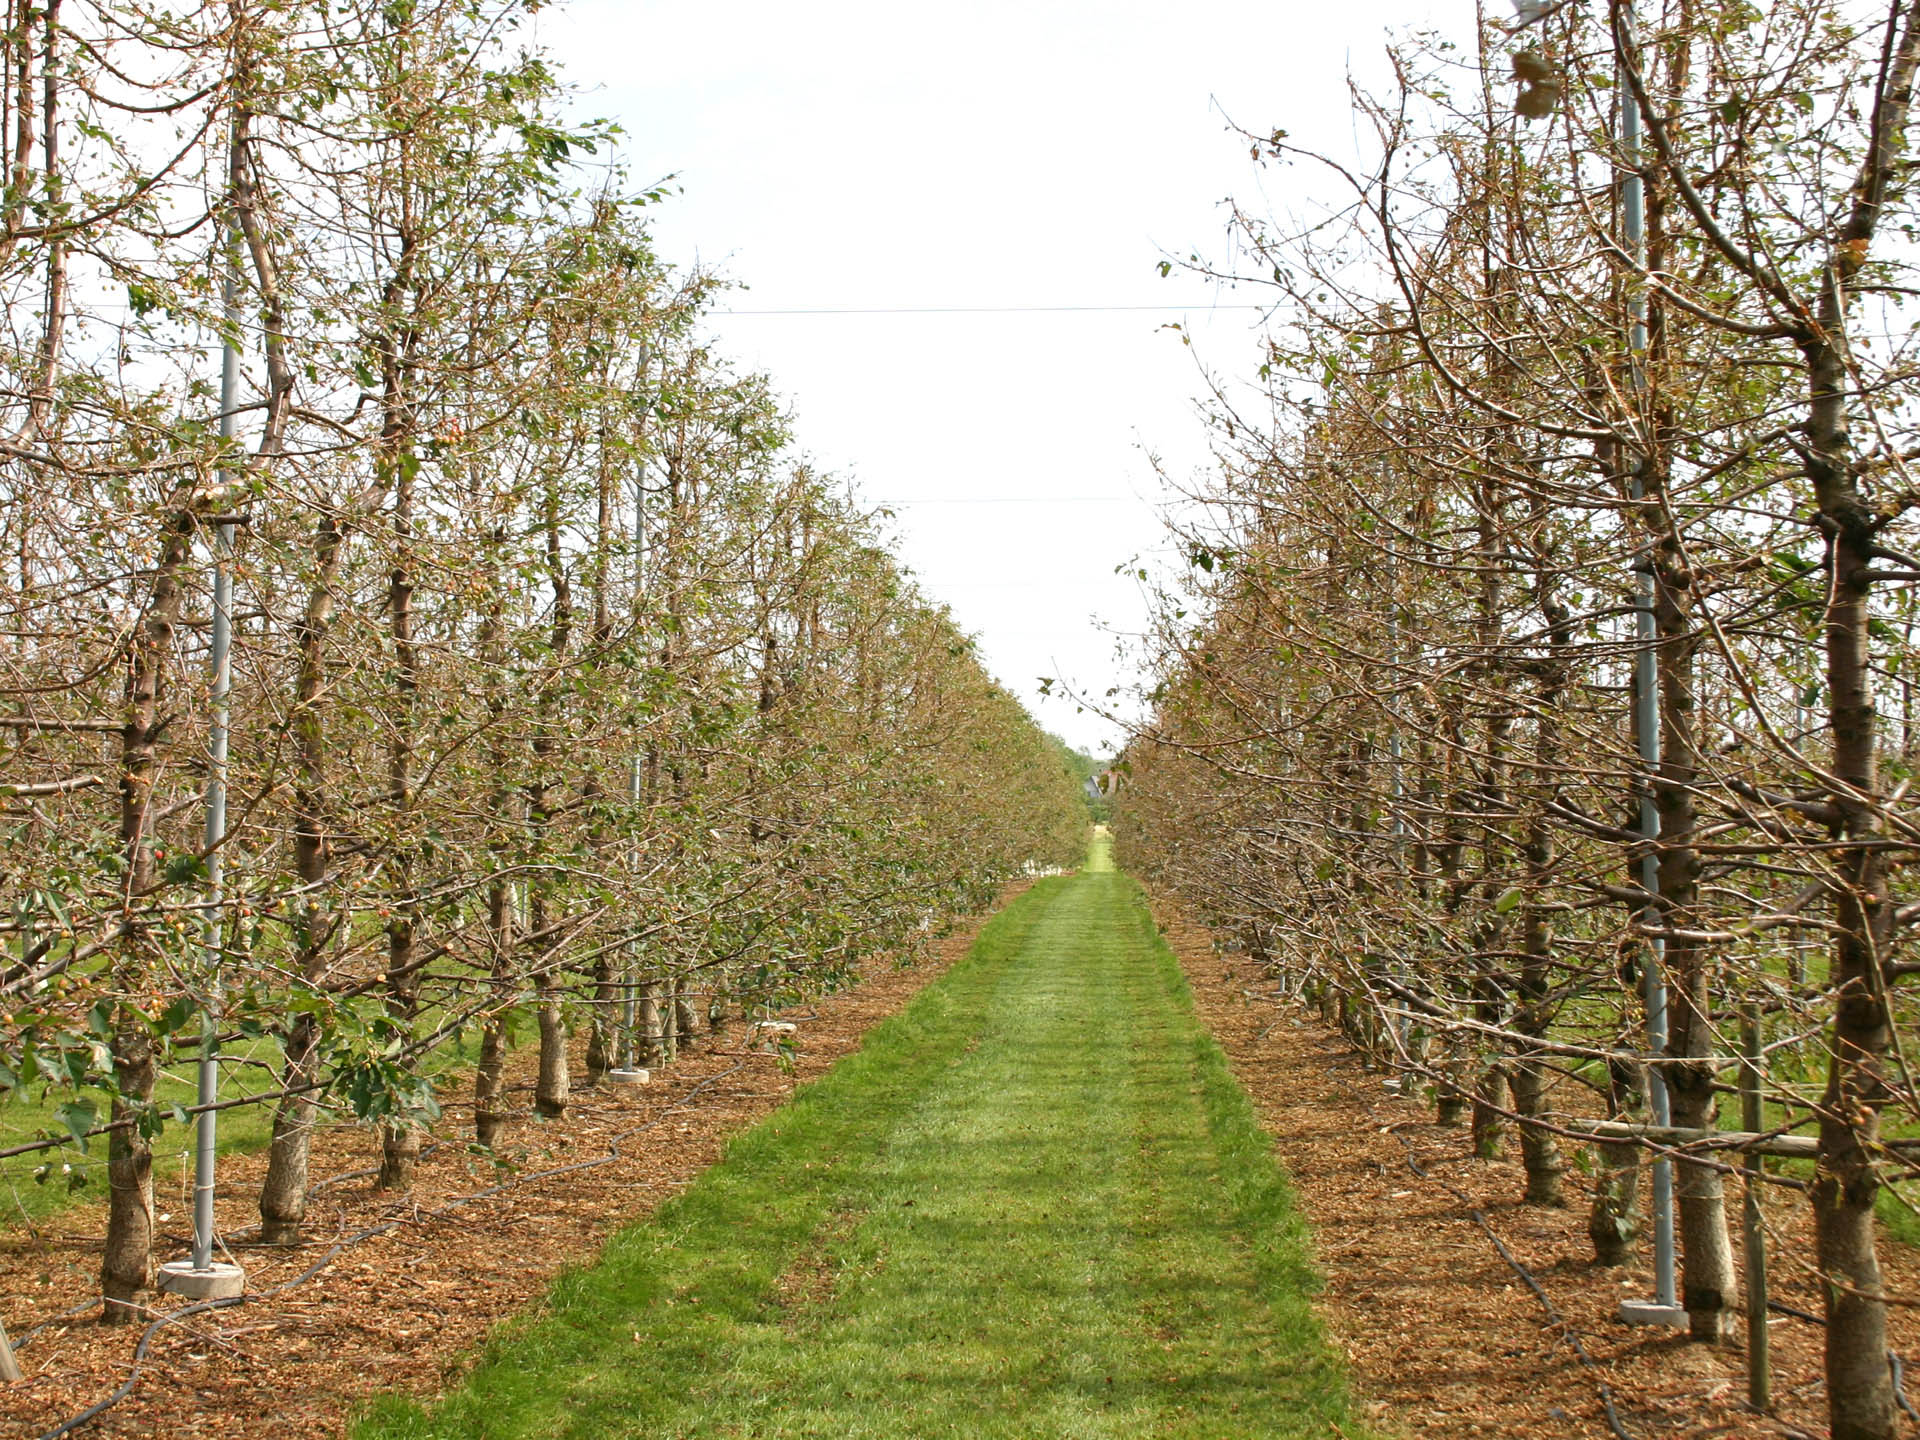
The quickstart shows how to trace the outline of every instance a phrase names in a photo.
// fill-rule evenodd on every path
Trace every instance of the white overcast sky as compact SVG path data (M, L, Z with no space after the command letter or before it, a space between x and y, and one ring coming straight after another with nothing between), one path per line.
M1145 4L1130 0L985 0L939 5L863 0L573 0L541 15L536 36L584 94L581 112L618 120L636 181L673 173L682 192L653 213L658 247L665 260L703 263L746 287L721 303L739 311L1185 305L1190 309L1001 314L732 315L711 322L723 348L791 398L800 447L876 501L895 505L904 560L979 640L987 665L1054 731L1087 750L1110 750L1118 732L1068 703L1037 696L1037 676L1057 676L1095 694L1127 680L1111 634L1139 628L1142 597L1114 567L1162 549L1153 454L1178 478L1205 465L1204 440L1194 416L1195 358L1164 325L1186 321L1207 364L1243 375L1255 364L1255 314L1205 309L1256 297L1213 293L1196 277L1156 273L1162 256L1223 255L1227 195L1289 209L1309 203L1305 172L1256 170L1228 121L1339 152L1355 145L1347 77L1377 78L1386 31L1431 22L1471 35L1471 0Z

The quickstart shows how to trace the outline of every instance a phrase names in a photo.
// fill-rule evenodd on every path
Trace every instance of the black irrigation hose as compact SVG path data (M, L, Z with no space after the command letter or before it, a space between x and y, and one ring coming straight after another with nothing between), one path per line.
M103 1297L95 1295L28 1328L12 1345L16 1351L23 1349L40 1333L101 1303ZM367 1166L326 1177L309 1185L307 1194L311 1196L326 1188L354 1179L378 1174L380 1166ZM435 1141L424 1147L417 1158L424 1159L443 1148L444 1142ZM248 1230L244 1230L230 1234L245 1234Z
M28 1328L19 1338L13 1341L13 1347L16 1352L26 1347L36 1335L66 1320L82 1313L101 1303L102 1296L93 1296L76 1305Z
M1899 1409L1917 1424L1920 1424L1920 1413L1909 1399L1904 1390L1904 1367L1900 1355L1889 1346L1886 1353L1889 1366L1893 1394ZM1768 1308L1819 1327L1825 1327L1827 1323L1825 1318L1787 1304L1769 1299Z
M1445 1188L1459 1200L1482 1229L1499 1255L1524 1282L1541 1304L1550 1321L1570 1344L1583 1366L1593 1373L1610 1430L1618 1440L1635 1440L1619 1416L1611 1389L1596 1363L1588 1353L1577 1329L1560 1314L1548 1295L1530 1271L1509 1251L1481 1211L1466 1193L1422 1167L1415 1156L1411 1142L1394 1127L1390 1130L1406 1151L1406 1162L1416 1176Z
M1827 1322L1823 1317L1783 1302L1769 1298L1767 1303L1769 1309L1813 1325L1824 1327Z
M747 1066L744 1060L697 1083L679 1100L649 1120L607 1139L607 1155L526 1174L460 1197L429 1210L367 1228L335 1243L316 1263L296 1277L265 1291L196 1303L157 1318L148 1325L137 1344L128 1376L114 1392L41 1435L38 1440L61 1440L132 1394L146 1361L152 1338L164 1327L208 1311L268 1300L308 1282L348 1248L407 1225L435 1218L526 1183L595 1168L621 1159L621 1143L658 1125L670 1116L684 1111L693 1098L707 1088ZM94 1299L34 1328L29 1335L99 1302ZM339 1181L361 1171L331 1178Z
M135 1349L133 1361L126 1380L111 1394L41 1436L39 1440L56 1440L75 1431L131 1394L143 1368L152 1338L162 1328L192 1315L244 1303L247 1297L243 1295L200 1302L156 1319L146 1327Z
M1900 1356L1890 1347L1887 1352L1893 1394L1901 1410L1916 1423L1920 1425L1920 1415L1905 1394L1903 1365Z
M1586 1352L1578 1334L1557 1312L1541 1286L1507 1249L1484 1216L1465 1193L1421 1167L1414 1157L1411 1144L1396 1128L1392 1132L1406 1150L1408 1167L1419 1177L1441 1185L1467 1206L1471 1217L1477 1221L1501 1256L1529 1287L1546 1310L1551 1321L1563 1330L1584 1365L1595 1371L1610 1428L1620 1440L1633 1440L1620 1421L1607 1383L1598 1376L1598 1368ZM1900 1410L1919 1425L1920 1415L1904 1391L1904 1368L1899 1354L1889 1347L1887 1351L1893 1394ZM1826 1326L1824 1318L1780 1301L1769 1299L1767 1308L1818 1326Z

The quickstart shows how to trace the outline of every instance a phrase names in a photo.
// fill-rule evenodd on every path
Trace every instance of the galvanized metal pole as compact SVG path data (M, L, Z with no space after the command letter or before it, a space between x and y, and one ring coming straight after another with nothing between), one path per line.
M209 661L212 695L204 840L208 855L208 900L203 919L204 951L207 968L202 1044L198 1068L198 1101L204 1108L217 1103L219 1086L218 1024L221 1010L221 908L223 895L231 678L232 546L234 525L223 521L216 526L212 640ZM217 1111L203 1108L197 1120L193 1262L198 1271L212 1264ZM220 434L224 456L235 438L239 364L238 329L240 321L237 236L230 235L223 297L226 334L223 346ZM230 490L235 478L230 464L220 470L222 494Z
M1641 277L1645 267L1644 184L1641 173L1641 117L1625 76L1634 49L1635 27L1631 4L1622 7L1618 94L1624 247L1634 268L1627 278L1629 393L1637 400L1645 394L1648 338L1645 292ZM1659 816L1653 787L1661 765L1653 560L1650 541L1643 544L1636 570L1635 722L1642 773L1640 829L1645 845L1640 865L1640 883L1650 898L1657 895ZM1684 1325L1687 1319L1676 1298L1672 1164L1665 1156L1653 1161L1653 1203L1655 1294L1652 1303L1624 1302L1620 1314L1629 1322ZM1668 1034L1663 940L1652 936L1643 951L1642 980L1648 1050L1657 1063L1650 1067L1649 1098L1654 1125L1670 1125L1670 1100L1658 1060L1665 1051ZM1646 499L1645 477L1636 463L1629 490L1635 502ZM1651 898L1643 912L1650 923L1659 920L1658 908Z
M220 523L216 528L213 641L211 658L213 715L209 747L205 839L208 873L207 902L203 920L203 945L206 968L202 1014L202 1041L198 1064L198 1103L202 1108L197 1120L193 1258L195 1269L205 1270L212 1261L217 1128L216 1110L219 1088L218 1026L223 992L220 978L226 795L231 667L231 570L232 524Z
M630 1069L637 1066L639 1049L636 1038L637 1014L637 988L639 981L640 943L636 938L630 945L628 976L624 998L624 1028L625 1066ZM638 809L642 793L642 760L637 750L630 760L629 798L637 826ZM635 846L636 872L638 867L639 849L637 842Z
M222 1006L221 947L231 678L232 550L234 523L222 518L215 526L212 635L209 662L211 693L204 840L207 857L207 886L201 926L204 967L201 1046L198 1059L193 1234L190 1266L162 1266L159 1288L201 1299L238 1294L245 1286L240 1267L213 1262L219 1070L218 1032ZM240 261L238 220L233 218L226 229L220 431L219 504L226 504L238 477L231 460L239 398Z

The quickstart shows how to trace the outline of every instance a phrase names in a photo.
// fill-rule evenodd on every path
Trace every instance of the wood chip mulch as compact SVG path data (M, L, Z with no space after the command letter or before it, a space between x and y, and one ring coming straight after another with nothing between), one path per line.
M1555 1210L1521 1205L1525 1179L1516 1158L1488 1162L1473 1158L1465 1131L1435 1126L1430 1105L1393 1095L1346 1042L1243 955L1219 952L1210 934L1161 901L1155 911L1187 974L1196 1004L1272 1136L1314 1230L1325 1287L1318 1307L1335 1344L1350 1358L1358 1402L1370 1422L1388 1434L1524 1436L1531 1440L1612 1435L1600 1394L1604 1382L1624 1432L1633 1437L1819 1437L1827 1435L1819 1327L1779 1314L1770 1323L1775 1412L1763 1417L1747 1408L1744 1338L1715 1349L1690 1343L1680 1334L1623 1326L1614 1315L1620 1298L1651 1295L1650 1264L1613 1271L1595 1266L1585 1228L1591 1195L1583 1173L1568 1169L1570 1206ZM1768 1187L1772 1298L1817 1316L1822 1302L1805 1264L1813 1252L1810 1207L1797 1193ZM1891 1342L1904 1361L1909 1392L1920 1404L1920 1314L1895 1306ZM1881 1254L1891 1293L1920 1296L1920 1262L1911 1248L1882 1238ZM1559 1326L1469 1213L1475 1207L1566 1322ZM1738 1226L1740 1182L1728 1181L1729 1217ZM1577 1333L1593 1364L1576 1356L1566 1329Z
M728 1139L790 1098L795 1086L819 1075L965 953L982 919L975 918L935 945L910 968L877 960L857 985L781 1015L796 1024L794 1062L746 1049L743 1025L703 1041L643 1087L578 1089L565 1119L548 1123L531 1116L532 1052L516 1052L508 1074L521 1114L499 1149L510 1170L470 1152L458 1128L471 1109L450 1092L441 1145L421 1159L415 1191L403 1199L371 1192L364 1170L378 1156L375 1138L357 1125L321 1129L313 1139L312 1174L347 1177L317 1190L309 1214L310 1244L293 1250L228 1243L248 1274L248 1303L194 1316L156 1332L132 1393L77 1432L86 1436L269 1437L342 1435L358 1404L382 1390L430 1396L445 1386L493 1326L538 1300L556 1271L588 1261L614 1230L645 1216L719 1158ZM0 1438L40 1436L116 1390L131 1374L140 1327L101 1328L90 1310L60 1318L96 1295L104 1206L94 1201L65 1210L36 1235L0 1228L0 1308L27 1378L0 1390ZM223 1236L247 1235L265 1156L222 1160L218 1221ZM156 1176L163 1230L184 1255L191 1207L184 1175ZM350 1241L311 1279L271 1294L318 1263L341 1241ZM613 1161L542 1178L536 1173L604 1157L617 1140ZM497 1194L454 1203L505 1182ZM160 1296L156 1315L180 1304Z

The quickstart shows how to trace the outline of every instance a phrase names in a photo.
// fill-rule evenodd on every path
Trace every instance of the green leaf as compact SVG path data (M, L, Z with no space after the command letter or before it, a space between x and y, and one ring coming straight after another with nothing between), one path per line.
M92 1101L82 1099L66 1103L56 1109L55 1118L68 1132L83 1151L87 1148L87 1133L97 1123L98 1112Z
M208 873L204 858L194 854L182 854L169 859L163 869L164 878L168 883L181 884L207 879Z

